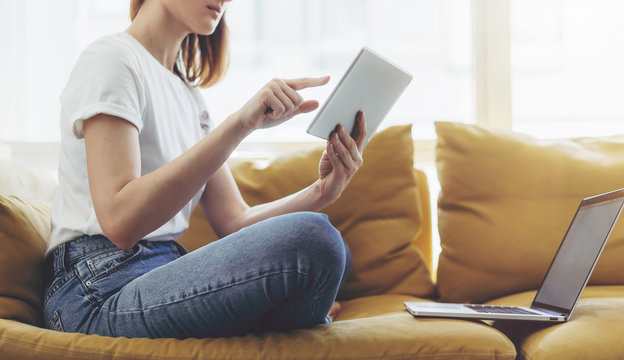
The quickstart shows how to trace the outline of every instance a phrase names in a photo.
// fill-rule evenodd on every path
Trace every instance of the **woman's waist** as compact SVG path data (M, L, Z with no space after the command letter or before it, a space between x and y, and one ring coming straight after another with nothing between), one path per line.
M104 235L84 235L82 236L61 244L46 258L46 271L50 277L61 275L73 269L76 265L85 260L90 264L97 264L100 259L107 259L113 257L128 257L135 254L140 256L144 262L149 263L151 259L155 258L172 260L187 253L186 249L174 240L139 240L132 249L126 250L119 248Z

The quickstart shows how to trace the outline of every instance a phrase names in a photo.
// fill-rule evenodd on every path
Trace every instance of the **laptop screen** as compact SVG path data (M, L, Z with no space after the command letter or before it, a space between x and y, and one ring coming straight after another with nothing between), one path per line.
M610 196L598 201L594 198L587 199L582 202L569 228L534 300L534 305L545 305L559 309L564 309L570 313L582 291L621 210L624 200L622 192L615 198Z

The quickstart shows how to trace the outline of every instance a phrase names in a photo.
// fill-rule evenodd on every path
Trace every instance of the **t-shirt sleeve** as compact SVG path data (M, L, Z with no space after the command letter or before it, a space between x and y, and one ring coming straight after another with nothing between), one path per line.
M145 107L145 93L141 79L140 66L138 58L129 46L112 38L103 38L92 44L82 53L73 70L61 97L62 126L70 128L72 133L78 140L84 137L83 121L97 114L108 114L124 119L134 125L140 132L143 126L143 115Z

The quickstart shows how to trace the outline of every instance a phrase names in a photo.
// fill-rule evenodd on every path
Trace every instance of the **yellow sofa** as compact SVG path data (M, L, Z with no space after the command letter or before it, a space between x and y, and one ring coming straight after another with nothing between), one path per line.
M585 197L624 188L624 136L551 140L543 140L520 134L486 129L476 126L452 123L437 123L436 162L441 189L438 204L439 231L443 250L439 259L436 285L442 301L451 302L489 302L497 304L526 305L530 304L580 202ZM624 359L624 321L624 219L619 219L569 323L544 327L522 323L498 323L493 325L516 343L519 359Z
M285 333L269 332L259 335L212 339L131 339L58 332L41 328L41 269L46 241L49 234L49 199L40 195L49 193L40 178L17 165L6 161L0 163L0 349L0 359L384 359L483 359L624 358L624 347L617 336L623 332L624 287L619 274L610 275L608 268L596 273L601 275L586 291L572 320L568 323L549 327L519 324L437 319L415 319L404 310L403 300L434 301L441 296L443 300L489 301L496 303L527 305L542 269L538 266L518 267L514 251L497 258L470 245L493 244L504 249L517 242L519 237L508 236L518 225L507 230L491 221L499 221L497 206L511 206L517 196L507 197L504 189L487 180L493 175L514 190L523 177L531 179L532 174L506 159L516 170L510 174L488 162L509 150L518 157L518 144L522 143L529 155L539 141L461 124L439 123L437 167L440 175L439 224L443 250L436 285L432 280L431 216L427 180L423 172L413 168L413 150L410 126L393 127L376 134L365 149L365 163L336 203L324 210L352 249L354 262L349 280L338 296L343 308L334 323ZM245 199L251 204L268 201L290 193L312 182L323 146L315 146L279 156L269 162L233 161L229 164ZM189 230L179 241L190 251L217 239L198 209L193 215ZM623 242L618 229L603 257L617 270L623 263L618 244ZM595 152L624 152L622 139L602 139L607 145L600 149L590 146ZM540 238L536 247L547 258L557 240ZM617 172L624 167L614 160L603 164ZM524 221L537 211L535 205L527 205ZM599 160L582 154L581 158L590 162ZM548 153L563 146L554 142ZM482 182L480 193L478 187L470 182ZM494 196L509 202L500 204ZM577 158L569 166L580 165ZM469 245L458 240L463 236Z

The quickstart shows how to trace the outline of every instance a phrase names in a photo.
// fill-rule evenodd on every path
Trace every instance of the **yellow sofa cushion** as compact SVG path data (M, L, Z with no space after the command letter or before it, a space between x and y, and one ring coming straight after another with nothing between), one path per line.
M450 302L479 302L505 295L538 287L564 235L581 200L585 197L624 187L624 136L601 138L542 140L516 133L492 130L472 125L440 122L435 125L438 136L436 162L441 188L438 205L439 227L442 248L437 275L437 284L442 300ZM594 284L624 284L624 221L619 221L590 280Z
M481 323L456 320L415 319L404 310L403 301L418 301L418 298L404 295L377 295L343 302L344 314L350 316L330 324L285 333L271 332L256 336L209 339L142 339L116 338L51 331L8 320L0 320L0 359L40 360L75 359L116 359L120 360L165 359L187 360L194 359L311 359L426 359L430 360L469 359L515 360L516 353L513 343L499 331Z
M590 286L585 289L569 322L552 326L547 326L518 322L499 322L494 325L509 336L517 345L520 359L535 360L566 359L572 360L591 359L624 359L624 345L621 340L624 329L624 286ZM490 304L529 306L535 295L535 291L531 291L513 295L491 301Z
M421 244L424 250L430 252L431 235L428 223L423 224L423 220L430 221L428 199L422 199L421 187L427 192L424 175L414 174L413 161L413 147L410 125L389 128L374 135L365 149L363 156L364 163L335 203L323 210L351 248L353 259L351 274L339 297L347 298L386 293L398 293L424 297L432 296L435 292L427 264L416 244ZM320 145L280 155L264 167L253 161L240 161L231 164L231 170L245 200L251 205L268 202L291 194L313 183L318 177L318 163L325 145ZM217 238L209 225L197 210L191 219L190 230L179 240L185 247L193 249Z
M0 196L0 319L12 319L31 324L41 324L42 273L43 257L50 232L49 213L50 207L45 204L33 204L25 202L16 197Z

